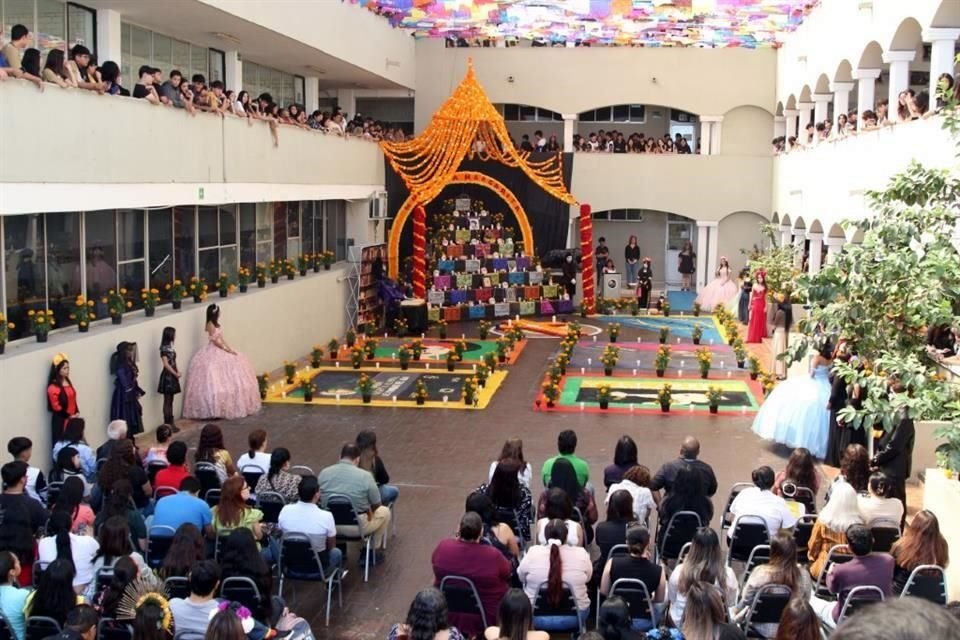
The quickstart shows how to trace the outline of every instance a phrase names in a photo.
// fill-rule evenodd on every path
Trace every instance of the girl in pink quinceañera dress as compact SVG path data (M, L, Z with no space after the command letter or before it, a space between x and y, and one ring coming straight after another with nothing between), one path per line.
M223 338L223 333L219 323L220 308L214 303L207 307L205 328L208 334L208 343L199 349L192 359L187 374L183 405L183 417L193 419L209 419L216 418L237 419L253 414L260 410L261 404L258 385L253 367L246 358L229 347Z
M720 257L719 266L716 272L716 278L703 289L697 297L696 302L700 303L702 310L708 313L713 312L717 305L721 303L725 304L738 293L739 287L737 283L730 278L732 273L727 257Z

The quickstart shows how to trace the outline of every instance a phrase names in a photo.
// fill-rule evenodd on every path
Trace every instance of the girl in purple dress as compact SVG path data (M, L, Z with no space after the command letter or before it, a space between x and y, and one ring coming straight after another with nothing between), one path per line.
M127 342L120 342L113 357L113 367L115 374L115 381L111 403L110 420L124 420L127 425L127 434L130 438L143 431L142 414L140 399L145 393L138 383L138 368L135 362L135 345Z

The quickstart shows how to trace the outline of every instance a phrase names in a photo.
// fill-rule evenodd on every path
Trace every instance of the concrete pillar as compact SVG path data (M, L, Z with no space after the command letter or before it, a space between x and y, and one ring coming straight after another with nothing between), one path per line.
M711 280L719 264L718 241L718 222L706 222L704 228L709 231L709 235L707 247L708 251L707 262L707 269L704 270L703 279L705 285Z
M225 52L225 71L224 84L227 89L233 90L238 94L243 88L243 81L242 60L238 51L234 50L229 50Z
M774 138L781 137L786 135L787 120L785 116L775 116L774 121L774 129L773 136Z
M306 76L304 79L304 109L309 114L319 109L319 96L320 92L319 85L319 76Z
M122 68L122 38L121 15L119 11L108 9L97 9L96 14L96 32L97 40L96 53L100 66L106 61L112 61ZM132 85L139 81L137 77L123 79L126 84ZM93 43L85 43L92 49ZM137 73L133 70L132 74Z
M713 122L711 121L705 121L701 119L700 128L700 144L696 152L701 155L711 155L711 145Z
M806 137L806 128L812 121L813 110L816 104L812 102L801 102L797 104L799 112L798 133L798 138L803 145L807 145L809 143Z
M809 249L809 255L808 270L811 275L819 273L821 269L821 256L823 245L823 233L819 232L806 232L806 239L810 242Z
M804 252L806 237L805 231L799 231L793 235L792 240L794 247L794 266L799 269L802 268L802 264L805 251Z
M351 120L354 116L356 111L356 94L355 90L349 89L337 89L337 105L347 114L347 118Z
M791 243L793 233L792 228L788 225L780 225L780 246L785 247Z
M563 152L574 152L573 144L574 136L576 132L576 124L578 120L578 114L562 114L563 122Z
M829 105L833 98L833 94L815 94L812 96L815 104L814 113L814 124L820 123L826 121L829 116Z
M893 50L884 52L882 58L884 62L889 64L889 89L888 94L890 117L895 117L898 101L898 94L909 88L910 63L914 60L917 51Z
M849 96L855 85L855 82L833 82L830 87L833 92L834 112L833 121L835 126L839 114L847 114L849 110Z
M702 288L706 285L708 249L708 239L710 225L716 225L716 222L697 221L697 235L696 252L697 256L696 263L696 271L695 286L698 290Z
M960 28L929 28L922 33L923 41L931 43L930 72L930 89L931 111L935 105L938 94L938 77L943 73L954 75L954 62L956 43L960 36Z
M799 111L797 110L791 110L784 110L784 114L786 127L785 134L787 138L796 137L798 132L797 130Z
M840 238L834 237L828 237L823 239L823 243L827 246L827 251L826 262L828 266L834 264L838 255L846 243L846 239L841 237Z
M857 126L858 130L862 130L865 125L863 118L858 116L865 110L875 110L875 89L876 81L879 77L881 73L881 69L874 68L854 69L851 76L857 81L858 101L858 113Z
M724 116L700 116L701 128L701 137L702 155L718 155L720 152L721 138L721 124Z

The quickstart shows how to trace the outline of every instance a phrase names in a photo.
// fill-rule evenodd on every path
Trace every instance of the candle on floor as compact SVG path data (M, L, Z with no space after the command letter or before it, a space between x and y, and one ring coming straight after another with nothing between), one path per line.
M556 323L557 322L557 318L556 315L553 315L552 318L552 323Z
M284 398L286 397L286 393L285 391L281 391L281 397Z
M691 413L695 412L694 411L694 406L695 405L692 404L688 405L688 411Z
M397 359L397 353L395 352L393 352L391 356L392 359Z
M442 399L444 405L446 405L448 402L448 396L446 395L444 395Z
M588 366L592 366L592 358L589 358L588 356Z
M682 369L677 372L677 378L682 377L683 373L683 371Z
M685 316L684 315L684 311L681 311L680 314L681 317Z
M595 342L597 341L597 336L595 335L593 336L592 337L592 341Z
M583 411L584 411L585 405L584 401L579 403L580 407L580 410Z
M465 337L465 333L463 333L461 337L465 340L466 336Z
M472 365L472 369L475 373L477 369L477 365L475 363Z
M680 364L680 368L683 369L685 365L685 361L683 360L681 360Z
M709 344L712 346L714 344L714 340L712 339L713 338L709 339Z
M580 370L581 375L585 374L585 367L581 367Z
M744 415L745 415L747 411L747 407L745 405L741 407L741 414Z
M637 376L637 373L638 371L635 367L632 371L633 376Z
M636 360L636 367L639 368L640 368L641 361L639 360L640 359Z
M421 339L425 339L425 333L421 333Z
M340 367L340 362L338 361L335 362L335 367L338 368Z
M395 405L397 402L397 397L398 396L394 395L392 397L392 401Z
M631 413L634 412L635 407L634 403L630 403L629 406L629 408Z
M341 397L339 392L337 392L335 396L336 398L336 402L340 402Z
M731 378L732 374L732 371L728 370L727 373L727 377L730 378Z
M386 332L385 331L384 336L385 339L388 338L388 332Z
M379 369L380 369L380 362L377 362L376 364L376 368Z
M426 363L425 365L427 370L431 369L430 368L430 363Z
M681 339L678 337L676 341L678 345L679 344L681 343Z

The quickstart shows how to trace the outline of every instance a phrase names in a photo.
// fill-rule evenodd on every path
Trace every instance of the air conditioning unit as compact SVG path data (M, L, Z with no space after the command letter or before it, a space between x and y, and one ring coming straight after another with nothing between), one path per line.
M384 192L377 192L373 194L369 201L369 219L385 219L388 217L387 194L384 190Z

